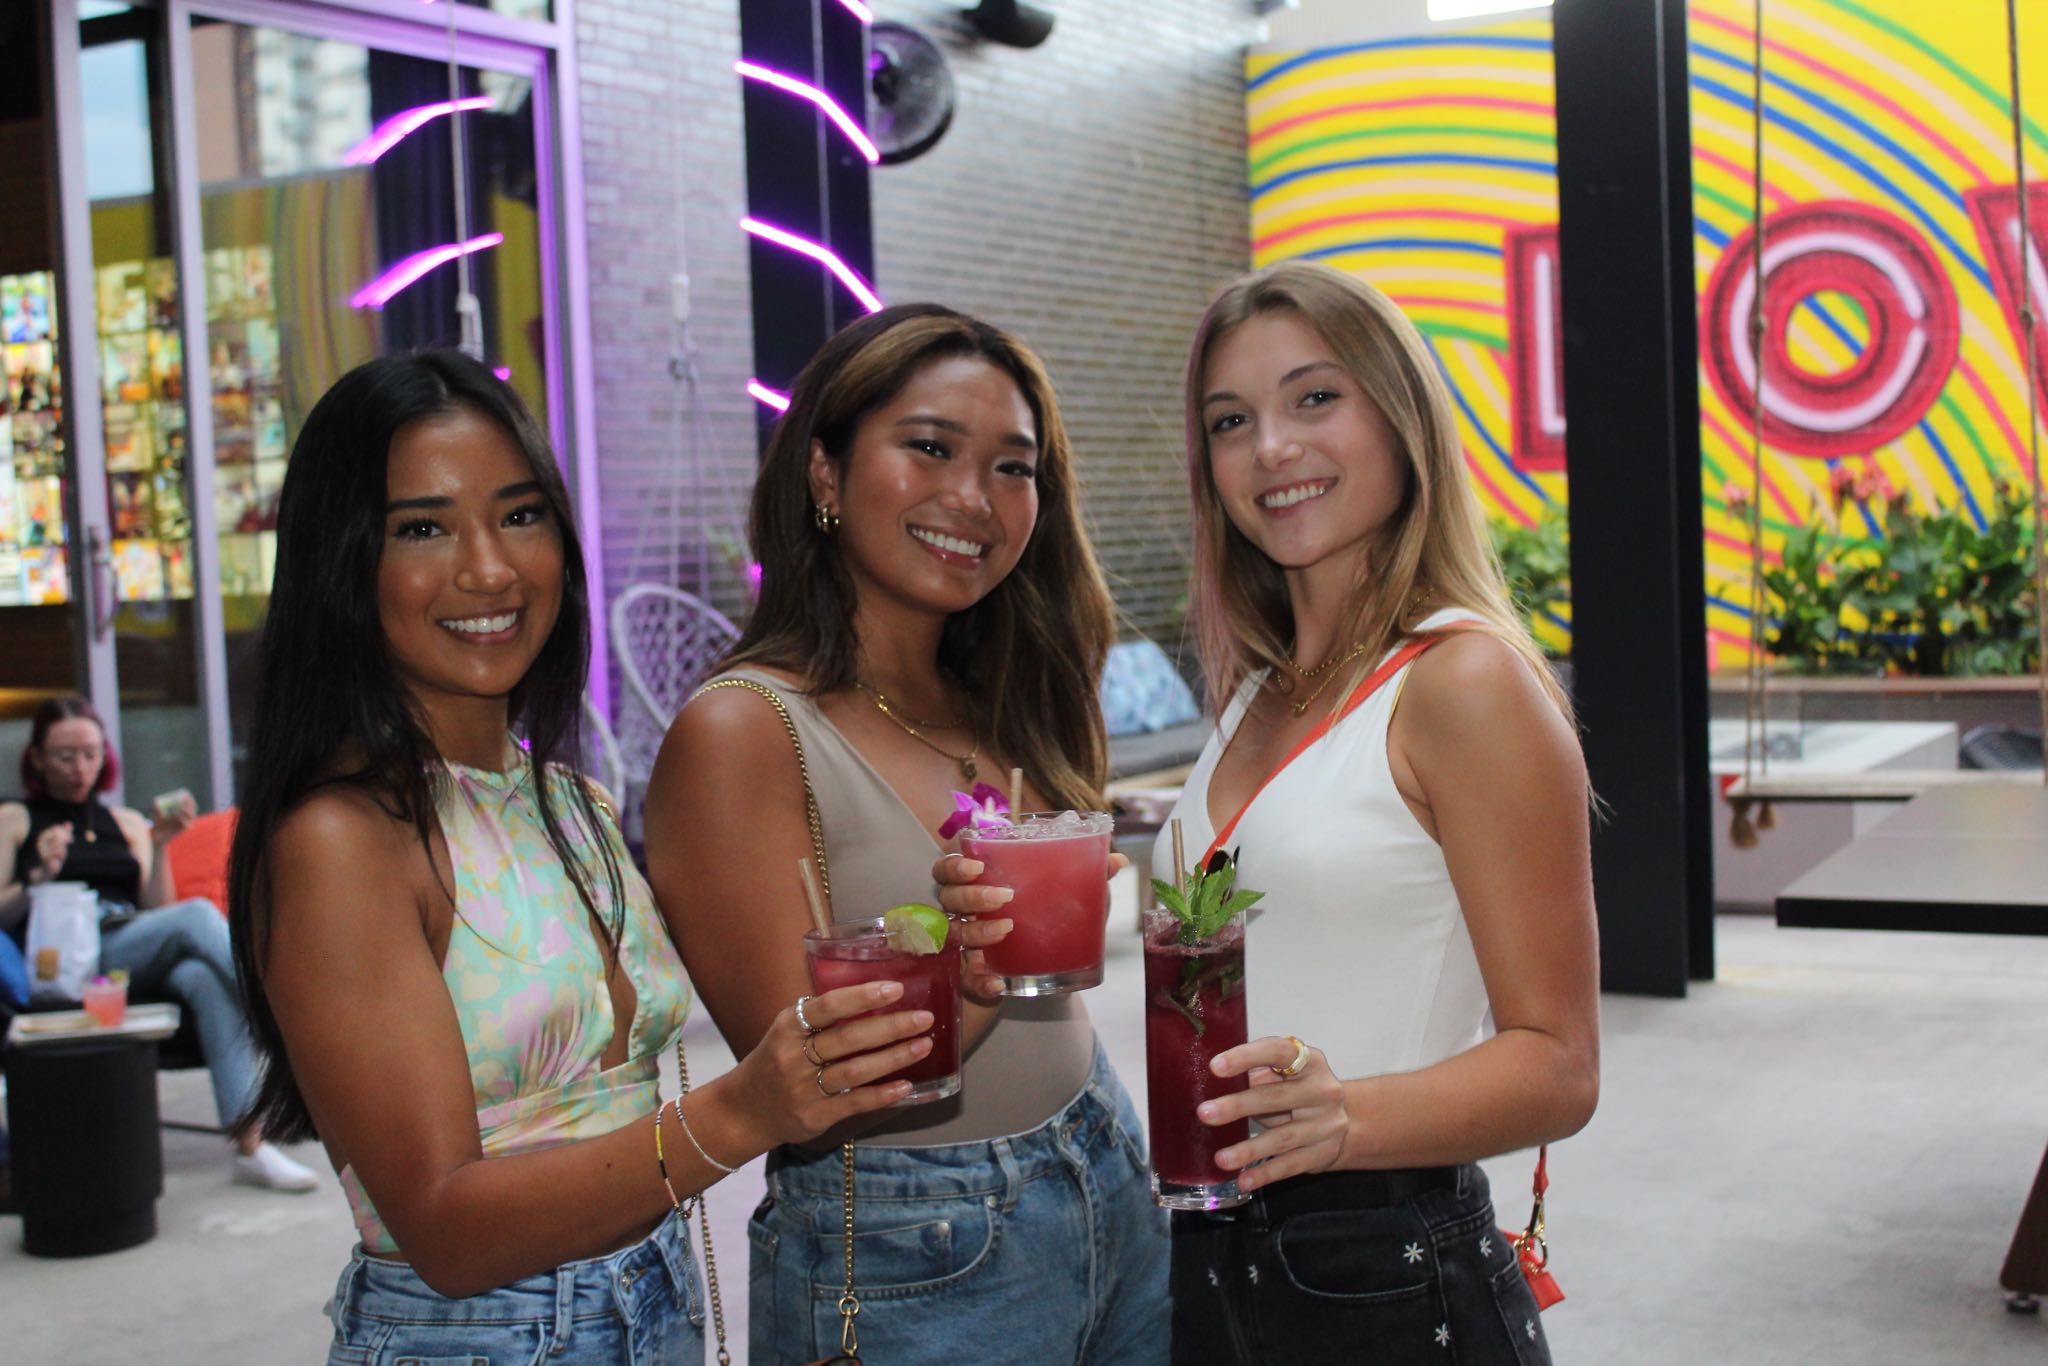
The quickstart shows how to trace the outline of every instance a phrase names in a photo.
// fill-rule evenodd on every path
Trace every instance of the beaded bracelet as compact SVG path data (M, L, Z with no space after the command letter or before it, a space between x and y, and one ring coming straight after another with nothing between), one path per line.
M723 1163L711 1156L694 1134L682 1109L680 1095L672 1103L674 1107L677 1121L693 1146L708 1164L726 1174L734 1174L738 1169Z
M654 1133L658 1167L662 1181L670 1196L676 1214L683 1214L682 1203L675 1193L666 1164L661 1131L662 1111L666 1104L658 1106L654 1119Z

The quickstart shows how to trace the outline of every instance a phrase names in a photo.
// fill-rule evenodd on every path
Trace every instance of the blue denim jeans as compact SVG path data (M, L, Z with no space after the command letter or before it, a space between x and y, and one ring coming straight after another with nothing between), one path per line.
M1151 1203L1142 1134L1132 1103L1099 1051L1090 1078L1074 1100L1029 1132L986 1141L918 1147L859 1146L855 1163L855 1282L862 1306L857 1321L863 1359L881 1363L966 1361L1041 1366L1070 1362L1163 1365L1168 1355L1167 1247L1163 1213ZM754 1366L793 1366L838 1352L844 1249L841 1153L808 1158L786 1149L770 1157L767 1195L751 1221L750 1363Z
M1497 1227L1486 1178L1477 1166L1327 1173L1282 1181L1231 1211L1175 1214L1172 1229L1173 1359L1177 1366L1297 1366L1431 1363L1443 1366L1551 1366L1535 1302L1506 1235Z
M359 1247L340 1277L329 1313L336 1326L328 1366L641 1366L700 1366L704 1358L704 1302L684 1220L672 1214L644 1240L607 1256L568 1263L479 1295L453 1300L431 1289L408 1264L365 1256Z
M101 971L126 970L130 976L132 997L170 996L194 1017L222 1126L233 1126L253 1101L257 1082L255 1053L238 987L226 920L210 900L192 899L141 912L128 922L102 929Z

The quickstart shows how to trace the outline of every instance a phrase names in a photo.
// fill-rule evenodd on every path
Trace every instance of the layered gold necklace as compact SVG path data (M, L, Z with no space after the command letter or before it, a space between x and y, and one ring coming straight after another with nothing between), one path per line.
M1334 654L1312 669L1304 670L1298 665L1292 666L1303 682L1320 677L1324 679L1303 699L1288 703L1292 716L1300 718L1336 677L1333 670L1365 653L1369 647L1367 643L1360 643L1339 654Z
M978 772L975 760L979 750L979 733L957 716L945 722L920 719L903 711L889 700L879 689L861 680L855 680L855 686L870 698L879 711L912 738L958 765L965 781L971 784L976 779ZM969 728L974 744L966 754L955 754L922 733L918 726L940 729Z

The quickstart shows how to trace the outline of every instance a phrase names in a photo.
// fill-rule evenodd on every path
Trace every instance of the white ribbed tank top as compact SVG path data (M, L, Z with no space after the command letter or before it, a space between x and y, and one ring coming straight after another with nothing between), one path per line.
M1388 726L1412 662L1290 764L1259 793L1231 835L1239 852L1239 884L1267 893L1251 915L1245 950L1250 1037L1294 1034L1324 1051L1338 1077L1353 1078L1421 1069L1474 1046L1491 1031L1490 1009L1471 939L1440 846L1422 829L1395 786L1387 752ZM1231 702L1193 770L1172 815L1182 821L1187 858L1196 861L1214 837L1208 799L1212 773L1260 680L1255 675ZM1162 830L1154 854L1155 876L1168 877L1172 866L1170 826ZM1464 609L1443 609L1422 621L1419 630L1479 618Z

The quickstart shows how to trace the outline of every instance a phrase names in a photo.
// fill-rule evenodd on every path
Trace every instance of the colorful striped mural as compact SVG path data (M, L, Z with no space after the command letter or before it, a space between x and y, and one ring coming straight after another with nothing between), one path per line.
M1771 556L1789 529L1836 519L1835 470L1902 491L1923 507L1960 507L1981 523L2001 481L2025 480L2027 403L2017 336L2018 238L2003 6L1990 0L1766 0L1763 117L1766 287L1764 553ZM1555 152L1549 22L1524 20L1247 58L1247 108L1254 262L1315 258L1364 275L1405 306L1439 359L1457 397L1469 471L1491 518L1526 525L1566 497L1555 350ZM1745 658L1751 554L1748 520L1730 513L1723 492L1751 483L1749 433L1756 369L1745 327L1751 278L1754 6L1746 0L1693 0L1690 25L1697 267L1701 324L1702 467L1710 639L1721 667ZM1840 508L1848 530L1881 536L1882 508L1850 496ZM2048 51L2027 72L2026 105L2048 118ZM2048 243L2048 185L2034 184L2029 200L2037 251ZM2028 119L2028 163L2048 150L2040 122ZM1561 644L1569 624L1562 612L1538 628Z

